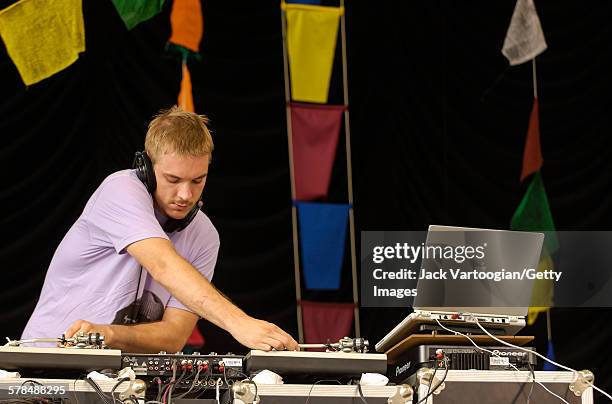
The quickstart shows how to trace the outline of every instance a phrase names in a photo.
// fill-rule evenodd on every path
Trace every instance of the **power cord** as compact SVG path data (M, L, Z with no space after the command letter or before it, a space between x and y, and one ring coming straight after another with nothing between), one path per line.
M327 379L321 379L323 380L319 380L312 384L309 390L307 398L304 404L308 404L309 403L313 388L314 388L314 386L320 383L327 382L333 382L339 385L341 385L341 383L339 380Z
M219 377L216 382L215 385L215 394L216 402L219 404L220 404L220 387L222 384L223 383L221 378Z
M435 379L435 375L436 375L438 369L437 362L437 358L433 361L435 362L433 375L432 375L429 383L428 384L426 395L426 397L429 397L432 384Z
M125 377L120 379L116 383L111 390L110 394L113 400L113 404L115 404L117 403L116 399L114 395L115 391L119 385L120 385L125 382L130 380L130 378L129 377Z
M535 374L533 366L529 363L528 366L529 367L532 378L533 381L532 381L529 393L527 399L526 404L530 404L531 397L533 392L534 385L536 384L535 381Z
M458 331L453 330L446 327L440 323L440 321L436 319L436 321L440 327L447 331L456 335L460 335L464 337L470 341L476 348L480 350L488 353L494 356L502 358L499 354L498 354L485 348L480 347L471 337ZM566 404L570 403L549 389L543 384L535 379L535 375L533 372L533 376L530 374L531 381L536 383L549 393L565 403ZM508 364L515 370L521 372L517 367L510 363ZM525 351L530 353L534 351L526 350Z
M98 384L92 379L90 377L86 377L85 380L94 390L102 400L105 404L112 404L108 397L107 396L102 390Z
M470 316L470 320L474 321L482 331L495 340L505 345L524 351L532 353L544 360L558 367L574 373L578 377L583 379L585 383L586 383L609 399L612 402L612 396L608 393L582 377L579 372L574 369L560 364L534 351L530 351L523 348L507 342L500 339L496 337L487 331L480 323L476 317L468 313L465 314Z
M248 376L243 373L238 371L237 374L237 375L245 378L249 380L248 381L254 385L255 389L255 398L259 397L258 396L258 390L257 383L254 382L251 376Z
M360 382L357 382L357 387L360 397L361 401L366 404L368 404L368 402L365 397L362 390Z
M441 380L435 387L436 388L431 389L431 384L433 383L435 374L437 370L437 363L434 369L434 372L429 383L427 392L426 396L421 399L414 404L420 404L427 401L429 397L433 395L443 384L448 374L448 363L445 355L443 358L444 368L445 366L445 372Z

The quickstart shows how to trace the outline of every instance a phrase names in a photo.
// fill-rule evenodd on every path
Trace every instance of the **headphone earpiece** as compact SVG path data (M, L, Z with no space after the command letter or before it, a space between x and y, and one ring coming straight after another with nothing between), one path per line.
M144 150L143 152L136 152L135 157L133 163L133 167L136 171L136 175L140 180L146 187L150 194L153 194L155 192L157 184L152 162L150 158Z
M152 162L150 158L145 151L141 152L136 152L133 164L133 169L135 169L137 177L145 186L150 194L153 195L156 189L157 184ZM197 213L203 205L203 203L200 199L183 219L175 219L169 218L163 226L163 230L168 233L171 233L177 231L181 231L187 227L193 220L196 217Z

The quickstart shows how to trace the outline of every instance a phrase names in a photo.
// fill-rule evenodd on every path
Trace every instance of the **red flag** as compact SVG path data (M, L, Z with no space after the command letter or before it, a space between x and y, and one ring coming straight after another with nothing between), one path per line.
M198 327L197 323L193 331L186 344L186 345L191 347L198 348L198 349L203 347L205 343L205 339L204 338L200 332Z
M325 343L329 342L334 343L340 339L351 335L351 329L353 321L354 303L327 303L306 301L302 301L301 304L303 315L304 335L306 343Z
M540 170L543 164L543 160L540 142L538 101L535 97L531 114L525 146L523 160L523 166L520 178L521 182L530 175Z
M291 103L291 121L296 199L302 201L314 200L327 197L333 164L338 143L338 137L341 124L341 118L345 107L336 105L312 105Z

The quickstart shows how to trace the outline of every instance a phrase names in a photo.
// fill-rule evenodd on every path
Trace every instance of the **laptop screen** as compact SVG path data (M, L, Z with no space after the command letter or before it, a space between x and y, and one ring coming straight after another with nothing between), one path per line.
M417 283L418 293L414 301L414 309L430 311L446 311L482 313L515 316L525 316L530 304L534 281L526 278L521 280L502 281L491 279L479 279L474 272L499 271L503 270L514 273L522 271L526 268L537 268L544 237L542 233L467 228L431 225L428 230L426 246L450 247L455 248L465 246L485 246L486 253L478 259L465 259L463 263L438 257L423 257L421 267L428 272L435 272L441 268L453 268L477 279L469 280L448 279L442 280L420 278Z
M477 272L498 271L502 268L511 272L522 270L526 268L537 269L544 238L543 233L467 228L431 225L428 230L425 246L434 246L459 247L469 245L484 245L487 253L476 259L452 260L424 255L421 261L421 269L433 273L440 268L458 268L464 272ZM469 313L499 316L526 317L530 304L534 281L526 279L518 281L504 282L473 280L447 280L425 279L419 277L417 283L418 293L413 304L414 310L448 313ZM401 322L376 344L376 350L381 352L390 348L396 343L416 331L417 318L414 312ZM508 334L512 335L524 326L524 322L497 322L496 327L508 328Z

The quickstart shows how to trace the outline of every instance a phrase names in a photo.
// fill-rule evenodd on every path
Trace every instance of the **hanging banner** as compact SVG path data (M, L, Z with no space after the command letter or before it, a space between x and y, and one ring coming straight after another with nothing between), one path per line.
M161 12L163 6L164 0L112 0L113 3L128 30L133 29L136 25L153 17Z
M203 18L200 0L175 0L172 6L171 17L170 15L172 33L169 42L182 46L193 52L199 52L199 47L203 33Z
M540 170L543 164L543 159L540 142L539 123L539 110L537 97L534 101L530 118L524 152L523 159L523 163L521 175L521 182L530 175Z
M187 63L191 60L199 60L199 48L203 33L203 20L200 0L174 0L170 18L172 31L167 48L168 52L177 53L181 56L182 62L182 76L180 89L177 104L186 111L195 112L193 98L191 79Z
M559 246L551 211L540 171L537 171L532 177L528 188L512 218L511 225L512 230L545 232L545 237L538 267L538 271L554 270L554 255L557 251ZM554 285L552 280L538 279L533 282L532 302L533 306L529 308L528 317L528 322L531 326L535 321L539 313L544 312L553 306Z
M507 31L502 50L503 55L508 59L511 65L517 65L523 63L532 59L546 50L547 46L538 15L533 0L517 0L510 24Z
M336 343L342 338L352 335L352 327L354 311L354 304L350 303L328 303L305 301L301 301L303 317L304 335L305 343Z
M541 173L543 162L540 139L539 118L538 99L534 97L534 102L530 118L523 158L523 165L521 173L521 182L529 178L529 185L511 220L511 229L526 231L542 231L546 232L543 246L537 271L553 270L555 262L554 258L559 246L554 223ZM528 309L528 325L534 324L539 314L548 310L553 306L554 294L554 285L552 280L537 279L534 284L532 295L532 306Z
M192 91L192 87L190 75L186 60L183 60L182 65L182 77L180 91L178 97L178 104L183 110L191 112L195 112L194 107Z
M51 76L69 66L77 60L79 53L85 51L84 25L81 0L56 0L52 2L45 0L22 0L0 11L0 35L6 47L8 54L14 63L22 79L26 85L31 85Z
M546 357L550 360L554 362L556 362L554 347L552 340L548 340ZM543 365L543 370L546 371L555 371L559 370L556 365L554 365L549 362L545 362ZM550 315L549 312L548 315Z
M331 290L336 290L340 288L340 278L344 257L349 205L341 204L330 204L297 202L299 229L299 234L303 272L304 276L306 289Z
M197 324L196 324L191 335L188 339L186 343L186 346L190 347L196 350L196 351L200 349L204 346L205 342L205 340L200 331Z
M292 100L319 103L327 103L328 93L337 39L339 18L343 12L343 8L318 6L299 4L288 4L283 2L280 6L285 9L287 25L287 46L290 70L291 94Z
M296 199L303 201L319 199L327 196L337 147L342 115L345 106L323 105L291 104L291 119L292 141L294 172Z
M322 0L286 0L287 3L300 4L301 4L320 5L321 1Z

